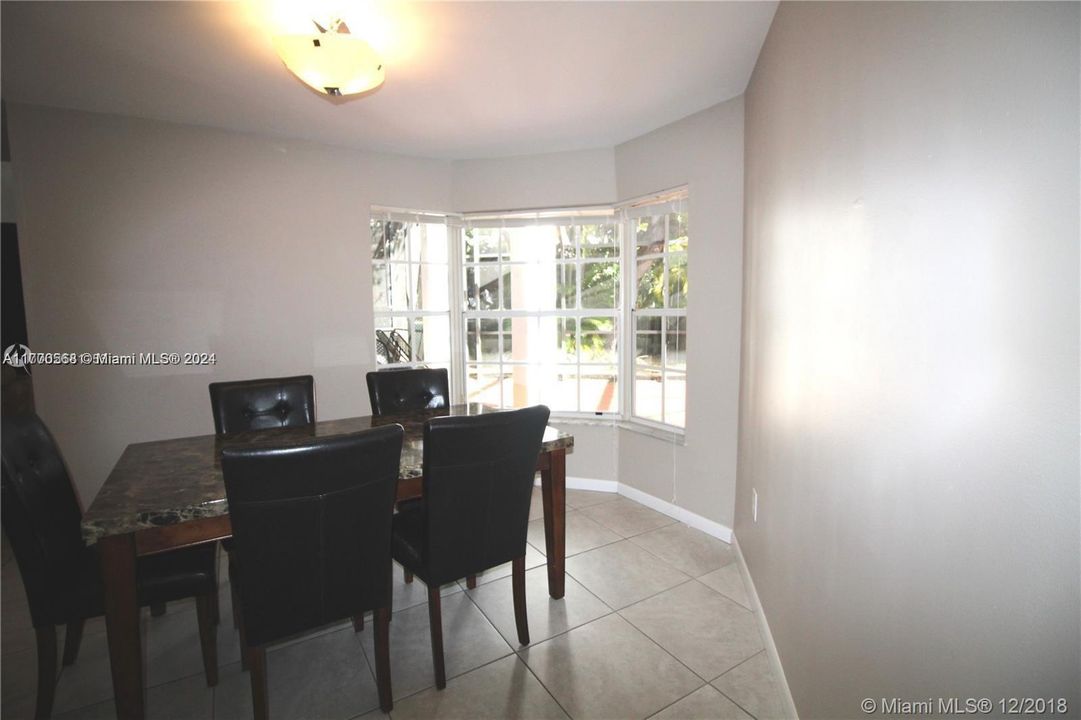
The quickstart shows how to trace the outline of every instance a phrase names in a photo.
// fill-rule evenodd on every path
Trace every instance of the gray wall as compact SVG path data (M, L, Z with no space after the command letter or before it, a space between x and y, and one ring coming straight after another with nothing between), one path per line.
M460 212L558 207L611 203L617 199L613 148L598 149L492 159L461 160L453 162L453 208Z
M784 3L776 16L746 95L746 217L744 329L736 531L766 613L801 717L859 717L863 697L1067 697L1074 714L1081 701L1079 574L1079 4ZM752 488L759 494L758 522L751 521Z
M620 481L731 529L736 478L743 208L743 97L735 98L615 147L617 193L622 200L685 184L689 186L689 240L688 361L687 425L684 446L626 430L620 432Z

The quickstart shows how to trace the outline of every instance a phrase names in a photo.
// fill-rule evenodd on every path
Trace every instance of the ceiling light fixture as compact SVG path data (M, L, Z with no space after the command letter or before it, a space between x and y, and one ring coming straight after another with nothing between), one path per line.
M288 69L302 81L317 91L330 96L341 96L362 93L377 87L384 82L385 74L382 60L366 41L349 33L349 29L343 21L338 18L326 28L315 22L319 34L307 35L293 34L276 36L273 41L275 49Z

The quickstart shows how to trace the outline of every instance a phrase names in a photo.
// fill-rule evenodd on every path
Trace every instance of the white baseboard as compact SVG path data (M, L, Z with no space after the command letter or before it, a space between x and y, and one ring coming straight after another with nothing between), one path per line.
M786 717L798 720L798 714L787 681L784 671L770 628L740 546L737 539L733 536L732 543L736 551L737 563L747 589L752 608L758 622L761 634L765 641L767 656L775 678L780 685L781 693L786 706Z
M732 530L725 526L672 503L662 500L630 486L624 483L619 483L618 492L619 494L677 520L687 525L728 543L732 543Z
M616 493L677 520L727 543L732 543L733 534L730 528L671 503L663 500L618 481L570 476L566 477L566 488L571 489ZM536 485L541 484L538 478Z
M585 490L612 493L617 493L620 485L618 481L569 476L566 479L566 488L571 489Z

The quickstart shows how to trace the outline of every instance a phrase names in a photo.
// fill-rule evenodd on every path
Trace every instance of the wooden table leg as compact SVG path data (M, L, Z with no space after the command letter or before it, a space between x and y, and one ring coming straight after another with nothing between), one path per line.
M546 469L541 470L542 489L549 590L551 598L563 599L565 590L565 506L566 484L566 450L561 448L549 451L549 461Z
M134 535L129 533L104 538L98 542L104 589L104 600L108 642L117 716L121 720L139 720L145 716L144 692L139 613L136 585L136 556Z

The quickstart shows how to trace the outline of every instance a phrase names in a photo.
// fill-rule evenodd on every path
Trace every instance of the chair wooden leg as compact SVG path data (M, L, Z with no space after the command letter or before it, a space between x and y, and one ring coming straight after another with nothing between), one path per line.
M408 570L403 568L404 582L407 584L412 583L414 577L413 573Z
M159 617L163 616L166 612L166 603L157 603L150 606L151 616L154 617Z
M247 661L250 668L252 698L253 702L253 713L255 720L268 720L268 697L266 671L266 653L265 648L244 648L243 652L247 657Z
M467 585L467 589L475 589L477 586L477 582L476 575L470 575L466 577Z
M363 612L353 616L352 621L354 632L359 632L363 631L364 627L364 616Z
M77 658L79 652L85 622L82 618L68 623L66 627L64 648L62 662L64 666L69 666L73 664Z
M220 625L220 598L219 587L215 585L212 595L212 600L210 601L211 619L214 626L216 627Z
M512 588L515 619L519 642L522 646L530 644L528 625L525 586L525 555L512 561Z
M441 599L439 586L429 586L428 591L429 600L428 604L432 652L436 686L440 690L445 688L446 684L443 647L443 639L441 617Z
M35 715L36 720L45 720L51 716L55 694L57 679L57 658L56 633L54 625L35 628L37 643L37 658L38 670Z
M217 600L216 592L196 597L197 617L204 668L208 687L215 687L218 682L217 635L217 627L214 622L214 616L213 605Z
M389 607L375 609L374 618L375 633L376 675L380 707L385 713L389 713L393 708L390 662L389 637L389 626L391 611Z

